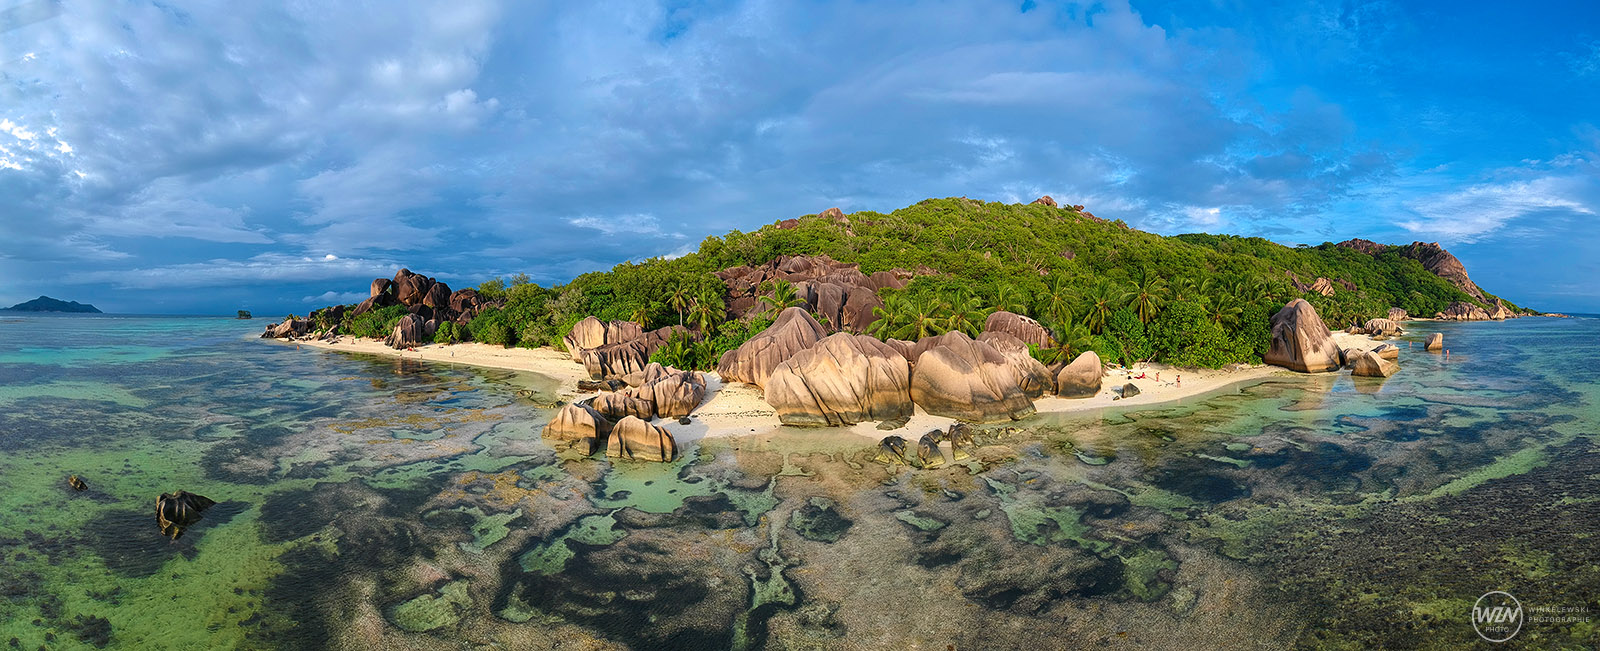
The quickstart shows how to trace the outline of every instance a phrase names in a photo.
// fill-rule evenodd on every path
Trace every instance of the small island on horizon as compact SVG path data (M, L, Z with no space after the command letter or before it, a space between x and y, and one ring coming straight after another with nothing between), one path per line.
M42 312L55 313L88 313L99 314L104 312L90 304L80 303L73 301L65 301L41 295L37 298L2 309L0 311Z

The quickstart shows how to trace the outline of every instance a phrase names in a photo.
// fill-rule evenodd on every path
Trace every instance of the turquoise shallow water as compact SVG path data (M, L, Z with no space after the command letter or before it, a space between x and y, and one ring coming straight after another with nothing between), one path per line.
M556 452L538 440L554 385L538 376L303 350L255 339L260 322L200 318L0 316L0 643L25 648L569 648L1036 648L1042 638L1059 647L1456 648L1477 641L1467 613L1484 591L1507 590L1531 607L1589 608L1590 622L1528 622L1517 640L1532 646L1594 647L1600 606L1600 453L1592 439L1600 422L1600 321L1585 319L1419 324L1402 341L1402 372L1384 382L1340 376L1285 376L1183 402L1129 411L1034 419L981 432L975 457L935 470L886 469L871 462L871 441L824 431L791 431L690 445L675 464L618 464ZM162 539L153 515L154 496L182 488L219 502L179 541ZM1444 331L1451 359L1419 350L1423 333ZM90 484L81 494L65 483L75 473Z

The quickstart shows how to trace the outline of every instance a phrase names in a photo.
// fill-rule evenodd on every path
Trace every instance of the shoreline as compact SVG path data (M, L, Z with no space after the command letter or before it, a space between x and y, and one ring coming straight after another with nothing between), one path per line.
M1142 364L1132 370L1108 366L1100 392L1091 398L1061 398L1049 394L1034 401L1038 416L1151 406L1209 394L1246 382L1278 376L1290 377L1302 374L1276 367L1261 365L1230 369L1179 369L1161 364ZM727 385L714 373L706 373L707 397L692 414L689 426L670 423L669 430L680 443L706 439L766 434L785 429L813 429L850 432L874 441L894 433L913 441L929 430L947 428L955 419L927 414L918 406L906 426L893 430L879 430L875 421L830 428L796 428L782 424L757 387L741 384ZM589 379L582 365L572 361L568 354L549 348L506 348L478 343L430 344L407 350L390 349L379 340L341 337L334 342L276 340L272 341L334 352L369 355L534 373L559 382L556 398L567 403L595 394L576 390L577 381ZM1124 384L1134 384L1141 392L1136 396L1122 400L1118 394Z

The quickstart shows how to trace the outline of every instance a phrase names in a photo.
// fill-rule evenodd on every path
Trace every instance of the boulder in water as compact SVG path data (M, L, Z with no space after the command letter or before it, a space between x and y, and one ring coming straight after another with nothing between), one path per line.
M174 540L178 539L188 527L202 519L202 512L216 504L213 500L199 495L180 490L172 494L162 493L157 499L157 520L162 534Z
M1399 370L1399 365L1395 362L1384 358L1372 351L1365 351L1354 356L1350 364L1353 376L1387 378Z
M943 434L937 430L924 435L918 442L916 456L917 466L926 469L932 469L940 467L945 463L944 457L938 446L938 437Z
M78 491L85 491L88 487L85 481L76 475L70 475L67 481L69 486Z
M612 430L606 451L608 457L630 460L663 462L672 461L676 456L676 441L667 430L630 415L615 424Z
M955 461L961 461L971 457L969 450L975 446L974 437L971 426L959 422L951 425L946 433L944 438L952 445L952 456Z
M1442 333L1433 333L1427 338L1425 345L1425 350L1430 351L1441 351L1443 348L1443 337Z
M1384 359L1391 360L1397 360L1399 356L1400 350L1396 345L1386 343L1375 348L1370 351Z
M905 456L906 440L898 435L891 435L885 437L879 442L877 455L874 460L885 465L906 465L907 461Z
M589 405L578 403L563 406L541 432L543 438L567 443L585 455L592 454L603 447L614 426L613 422Z
M610 392L595 397L589 403L592 409L608 419L614 421L630 416L648 420L654 418L655 406L651 401L641 399L628 392Z

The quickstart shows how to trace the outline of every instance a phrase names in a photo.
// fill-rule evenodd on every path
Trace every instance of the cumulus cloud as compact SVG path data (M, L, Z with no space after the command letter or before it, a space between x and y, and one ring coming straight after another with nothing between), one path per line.
M323 283L336 279L357 279L365 281L375 277L392 275L398 266L393 261L372 259L318 258L267 253L241 260L217 259L199 262L127 269L86 271L72 274L67 281L78 284L101 284L122 289L157 289L164 290L242 285L267 285L287 283Z

